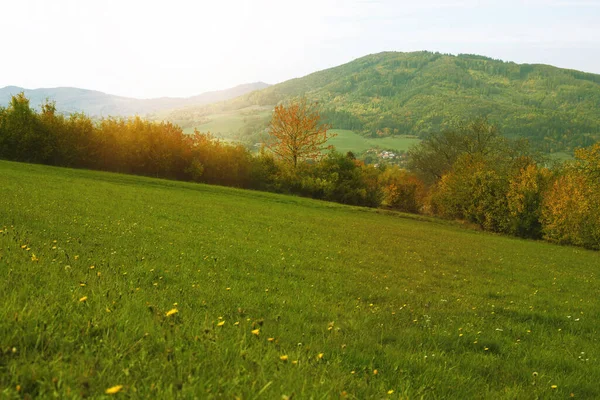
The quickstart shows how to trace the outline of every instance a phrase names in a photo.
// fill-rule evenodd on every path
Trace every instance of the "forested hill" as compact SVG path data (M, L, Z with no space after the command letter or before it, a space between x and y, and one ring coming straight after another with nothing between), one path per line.
M245 84L225 90L206 92L199 95L186 98L175 98L167 97L148 99L140 99L117 96L97 91L78 88L64 87L53 88L29 89L13 86L8 86L0 89L0 106L5 106L10 103L11 96L23 92L30 101L32 106L37 107L47 99L56 102L57 111L65 113L83 112L91 116L118 116L143 115L159 111L191 106L196 106L228 100L255 90L262 89L270 85L261 82Z
M240 97L215 106L177 111L172 114L173 119L181 121L197 119L198 115L213 113L259 105L272 105L295 96L305 95L310 99L318 101L333 128L351 129L368 136L389 135L397 133L420 135L443 128L455 121L474 116L488 116L491 122L496 123L505 135L526 137L538 147L548 151L557 151L590 144L599 138L600 130L600 75L536 64L519 64L501 61L475 55L449 55L427 52L400 53L387 52L363 57L343 65L284 82Z

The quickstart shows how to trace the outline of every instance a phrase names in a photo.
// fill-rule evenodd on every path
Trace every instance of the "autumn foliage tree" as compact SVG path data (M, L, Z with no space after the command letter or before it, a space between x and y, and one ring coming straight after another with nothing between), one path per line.
M323 150L327 148L323 146L332 135L328 133L329 126L320 123L321 118L319 113L316 109L316 104L309 103L305 97L286 106L281 104L275 107L269 128L270 140L267 146L277 157L289 163L295 168L300 160L309 159L316 159L320 157Z

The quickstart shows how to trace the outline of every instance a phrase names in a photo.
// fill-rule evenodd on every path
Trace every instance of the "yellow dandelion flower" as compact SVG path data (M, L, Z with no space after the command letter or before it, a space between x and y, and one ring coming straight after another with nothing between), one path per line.
M390 390L389 391L388 389L387 394L390 395L394 393L394 390L392 389Z
M258 336L260 333L260 329L255 329L251 331L252 334Z
M80 298L79 301L79 302L83 302L87 301L88 297L86 296L84 296Z
M31 262L35 262L39 261L39 258L34 254L32 254L31 260L33 261Z
M559 387L556 385L551 385L552 390L553 389L557 389Z
M487 351L490 349L487 347L485 347L484 350Z
M112 387L111 387L105 390L105 393L108 394L115 394L122 390L123 386L121 385L117 385Z
M267 339L269 342L273 342L275 339L272 337L271 337Z
M377 375L378 374L378 370L376 369L374 369L373 372L374 375Z
M96 266L92 265L88 268L93 269L95 269L95 267Z
M236 321L234 324L234 326L238 326L239 325L239 321Z
M76 260L80 259L79 258L79 255L75 255L74 258Z
M219 327L222 327L225 323L225 321L221 321L217 323L218 328Z
M21 249L26 249L27 247L27 245L21 245L21 247L20 245Z
M170 310L164 314L168 317L178 313L178 310L175 308L174 308Z
M355 374L356 373L353 369L353 371L351 371L351 374Z
M84 283L80 283L79 285L80 287L84 287L87 285Z
M284 361L288 361L288 356L286 355L281 355L280 358L280 360L286 362Z
M292 364L297 365L298 364L298 360L294 360L293 359Z
M317 356L318 359L322 359L324 355L324 353L319 353Z

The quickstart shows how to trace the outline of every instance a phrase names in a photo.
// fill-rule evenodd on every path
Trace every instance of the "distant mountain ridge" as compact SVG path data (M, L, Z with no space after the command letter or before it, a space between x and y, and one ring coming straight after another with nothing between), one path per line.
M66 87L31 89L27 89L15 86L8 86L0 89L0 106L6 106L10 101L11 96L23 92L32 106L37 108L46 99L56 102L57 111L64 113L82 112L91 116L117 116L144 115L166 110L192 106L199 106L215 102L222 102L248 93L257 90L264 89L270 85L262 82L256 82L237 86L223 90L206 92L192 97L182 98L165 97L149 99L139 99L113 95L94 90Z
M540 149L550 152L566 150L589 145L600 139L600 75L539 64L518 64L470 54L452 55L422 51L409 53L387 52L365 56L345 64L271 86L222 103L173 111L167 118L188 126L223 112L243 111L258 106L271 106L298 96L304 96L319 103L324 117L335 128L353 130L366 136L388 136L396 134L424 135L450 126L455 122L478 116L485 116L507 136L527 138Z

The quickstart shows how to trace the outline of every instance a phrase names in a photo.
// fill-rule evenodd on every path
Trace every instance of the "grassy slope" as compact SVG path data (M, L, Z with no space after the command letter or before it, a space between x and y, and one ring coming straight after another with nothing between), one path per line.
M128 176L0 162L0 303L0 395L14 399L27 393L43 397L99 396L110 386L121 384L126 395L138 397L204 397L281 398L282 394L303 398L337 397L343 392L358 399L391 397L462 398L567 398L571 392L578 398L599 398L598 336L599 304L598 254L590 251L479 233L450 224L291 197ZM167 318L164 314L174 307L180 312Z

